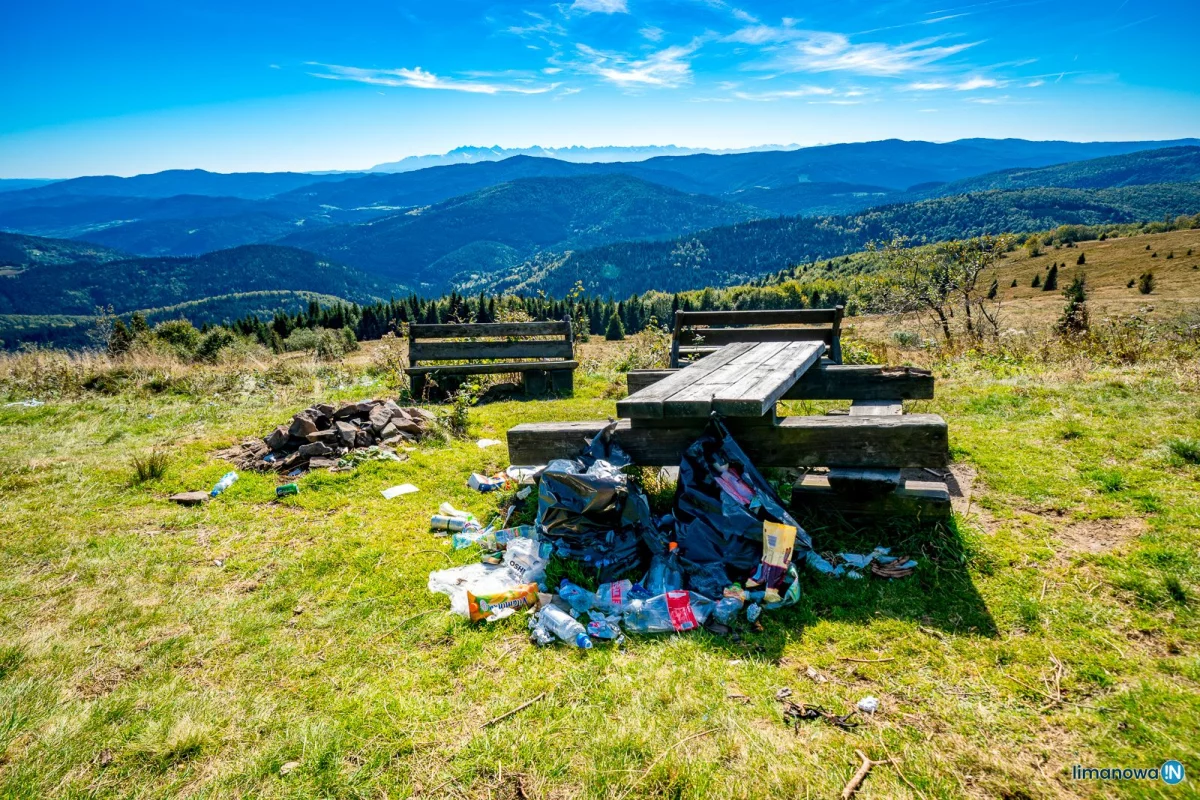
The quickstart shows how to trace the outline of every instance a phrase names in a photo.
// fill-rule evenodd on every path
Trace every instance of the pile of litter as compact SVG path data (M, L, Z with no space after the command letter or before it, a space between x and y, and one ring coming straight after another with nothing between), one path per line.
M722 634L743 623L756 626L763 612L794 604L800 597L799 565L808 564L823 573L861 577L868 566L884 577L904 577L917 563L879 548L868 556L839 555L837 568L813 551L809 536L784 509L777 495L720 423L714 421L683 455L672 513L653 519L646 495L621 471L631 460L612 440L612 425L591 441L576 459L555 460L542 467L513 467L491 479L474 474L470 486L487 492L486 479L510 489L514 483L538 482L538 511L534 525L507 527L512 512L484 527L475 516L444 502L430 521L436 534L450 537L455 549L479 546L480 562L430 573L428 589L450 596L452 611L475 622L499 620L525 610L533 643L546 646L557 639L584 650L598 641L623 641L625 634L687 632L703 627ZM553 560L570 567L563 572L591 576L595 591L564 578L549 586L546 573Z
M222 454L242 469L295 474L297 470L347 468L365 460L400 460L393 447L414 443L428 435L436 422L436 414L418 407L402 407L391 400L366 400L337 407L330 404L317 404L297 413L289 424L279 426L262 440L250 440Z

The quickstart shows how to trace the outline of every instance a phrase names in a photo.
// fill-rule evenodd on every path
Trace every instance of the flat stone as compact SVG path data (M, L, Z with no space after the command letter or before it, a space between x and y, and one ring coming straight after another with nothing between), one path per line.
M309 442L322 442L335 447L340 439L340 433L335 429L329 429L327 430L319 430L310 434L306 437Z
M430 422L436 420L436 414L426 409L418 407L404 407L403 410L408 416L414 419L423 419Z
M310 459L308 465L310 469L330 469L336 467L338 464L338 459L334 458L320 457L315 457Z
M193 506L202 504L211 499L209 493L204 491L193 491L189 492L180 493L170 496L168 499L173 502L186 506Z
M287 444L290 435L288 426L279 426L270 434L264 440L265 444L272 450L279 450L284 448Z
M335 428L338 433L340 441L344 446L352 447L359 429L354 425L348 422L343 421L339 421L335 423Z
M417 421L404 417L397 417L392 420L391 425L400 431L411 434L416 435L423 432L423 425Z
M323 415L328 417L332 417L335 411L335 407L331 404L323 403L313 407Z
M392 414L385 406L381 405L373 408L369 415L369 420L372 430L377 433L381 431L392 419Z
M306 438L308 434L316 432L318 429L316 422L306 412L302 412L293 418L293 422L289 429L290 435L297 438Z
M358 403L351 403L340 406L333 414L333 419L336 421L348 419L359 414Z
M298 449L298 453L309 458L314 457L327 456L333 454L333 448L323 442L314 442L302 446Z

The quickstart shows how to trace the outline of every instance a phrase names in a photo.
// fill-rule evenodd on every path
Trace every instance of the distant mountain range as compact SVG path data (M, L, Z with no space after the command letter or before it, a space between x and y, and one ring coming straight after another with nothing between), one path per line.
M635 162L582 163L530 155L396 172L318 176L295 173L218 174L186 169L130 178L100 177L63 180L0 194L0 240L0 315L13 316L5 330L32 330L29 314L86 318L98 304L124 311L173 309L211 321L223 313L279 302L289 308L311 294L365 301L415 292L433 296L450 290L566 293L580 280L590 292L619 297L651 289L678 290L740 282L790 266L840 255L898 235L925 242L988 233L1031 231L1072 223L1132 222L1200 212L1200 139L1166 143L1090 143L966 140L945 144L892 141L734 154L659 155Z
M691 148L666 145L662 146L637 146L627 147L611 146L593 147L573 146L561 148L551 148L536 146L525 148L516 148L464 146L439 155L410 156L397 161L380 164L370 168L369 172L397 173L424 169L429 167L503 160L515 156L541 157L576 163L636 162L659 156L690 155L700 153L727 153L795 149L798 145L784 146L770 145L741 149L725 149Z

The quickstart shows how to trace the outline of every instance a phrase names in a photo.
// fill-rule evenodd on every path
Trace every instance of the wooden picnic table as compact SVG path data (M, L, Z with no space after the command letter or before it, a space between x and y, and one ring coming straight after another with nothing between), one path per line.
M727 345L710 355L617 402L618 415L630 419L633 424L655 420L681 420L706 418L713 412L730 417L774 419L774 406L822 356L825 348L822 342L794 341L790 342L739 342Z

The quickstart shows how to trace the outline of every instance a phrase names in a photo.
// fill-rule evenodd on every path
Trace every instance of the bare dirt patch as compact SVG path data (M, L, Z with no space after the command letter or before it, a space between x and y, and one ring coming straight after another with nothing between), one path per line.
M1111 552L1145 532L1146 524L1144 520L1136 518L1086 520L1069 524L1057 532L1057 538L1061 539L1069 552L1078 553L1100 554Z

